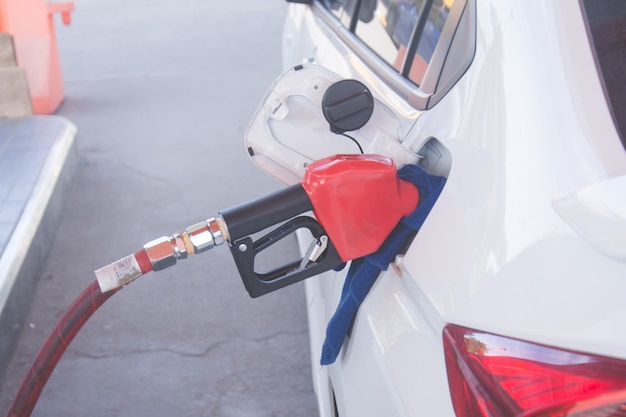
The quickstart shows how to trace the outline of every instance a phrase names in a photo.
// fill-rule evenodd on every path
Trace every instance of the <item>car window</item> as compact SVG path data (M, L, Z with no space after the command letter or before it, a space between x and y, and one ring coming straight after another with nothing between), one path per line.
M341 26L329 25L339 36L367 65L405 98L413 107L424 110L434 106L458 80L470 65L475 49L475 11L474 0L319 0L320 4L341 22Z
M419 85L421 84L427 67L430 62L437 44L439 40L454 0L447 1L435 1L428 12L428 16L422 31L411 65L404 68L404 74L410 79Z
M350 10L353 10L357 0L322 0L322 3L343 23L346 28L349 28L351 19L351 15ZM346 8L346 3L348 3L348 12L343 12Z
M604 82L605 90L623 145L626 148L626 40L626 0L583 0L583 4L588 24L591 34L592 47L594 48L598 66Z
M379 18L368 22L358 21L356 27L356 35L367 44L386 61L405 76L418 85L422 83L425 73L443 29L444 24L454 0L429 2L422 0L404 1L406 0L378 1L377 14ZM420 23L420 17L425 14L426 19ZM415 45L410 44L412 39L416 39ZM379 34L384 33L388 36L383 36Z
M375 7L371 14L377 16L366 21L358 19L354 33L384 60L398 71L402 71L406 50L414 30L418 22L418 16L422 10L423 0L408 1L395 0L379 1L375 2Z
M440 36L454 0L438 0L432 1L416 0L350 0L326 0L325 5L332 11L345 27L349 29L379 56L390 65L419 86L421 83ZM415 38L415 45L410 44ZM426 18L421 19L424 14Z

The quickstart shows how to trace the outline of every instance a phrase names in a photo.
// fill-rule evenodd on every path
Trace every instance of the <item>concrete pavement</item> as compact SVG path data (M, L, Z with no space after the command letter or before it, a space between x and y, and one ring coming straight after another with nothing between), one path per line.
M71 120L77 127L78 168L70 197L48 258L40 274L32 305L0 393L0 411L4 412L33 356L65 308L94 279L93 270L135 251L148 241L181 229L229 207L281 188L251 164L243 146L243 133L261 97L280 72L280 35L287 5L283 0L247 0L227 2L122 0L77 0L70 28L56 25L67 98L57 114ZM311 382L305 301L302 284L256 299L248 298L226 246L186 259L171 269L148 275L119 292L98 311L79 334L52 375L33 416L315 416L317 410ZM295 257L295 242L275 257Z

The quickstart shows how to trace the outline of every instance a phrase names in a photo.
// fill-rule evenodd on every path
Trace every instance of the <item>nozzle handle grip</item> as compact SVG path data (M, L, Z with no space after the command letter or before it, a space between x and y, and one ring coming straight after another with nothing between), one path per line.
M248 236L232 241L230 249L245 287L251 297L255 298L268 293L337 267L343 263L331 241L328 239L328 245L321 255L319 259L304 266L301 258L265 272L259 272L255 270L255 259L258 254L289 235L302 228L308 229L315 240L319 240L327 234L320 224L312 218L307 216L300 216L292 219L255 241Z
M296 184L264 197L251 201L229 209L225 210L220 213L227 227L231 242L252 234L285 221L305 212L311 211L313 207L307 193L301 184Z

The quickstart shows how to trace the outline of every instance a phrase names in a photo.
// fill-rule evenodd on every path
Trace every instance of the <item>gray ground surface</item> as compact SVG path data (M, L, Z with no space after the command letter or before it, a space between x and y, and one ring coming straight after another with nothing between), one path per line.
M252 166L243 147L243 132L267 88L280 73L280 34L287 4L280 0L244 0L228 2L190 0L170 1L77 0L70 27L56 23L65 82L66 99L58 113L76 124L80 163L72 192L49 259L44 267L31 311L0 394L1 410L5 410L34 354L69 303L94 279L93 270L138 250L145 242L183 228L231 206L265 194L281 186ZM317 412L311 381L304 292L301 284L257 299L248 298L226 245L161 272L148 275L119 292L98 311L79 334L52 375L33 416L314 416ZM295 242L284 255L295 256Z

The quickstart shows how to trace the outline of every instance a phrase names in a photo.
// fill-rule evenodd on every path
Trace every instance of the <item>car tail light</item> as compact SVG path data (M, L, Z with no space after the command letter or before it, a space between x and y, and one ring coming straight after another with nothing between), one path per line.
M443 338L448 379L454 409L458 417L481 416L523 416L618 417L626 417L626 361L554 348L453 325L447 325L443 332Z

